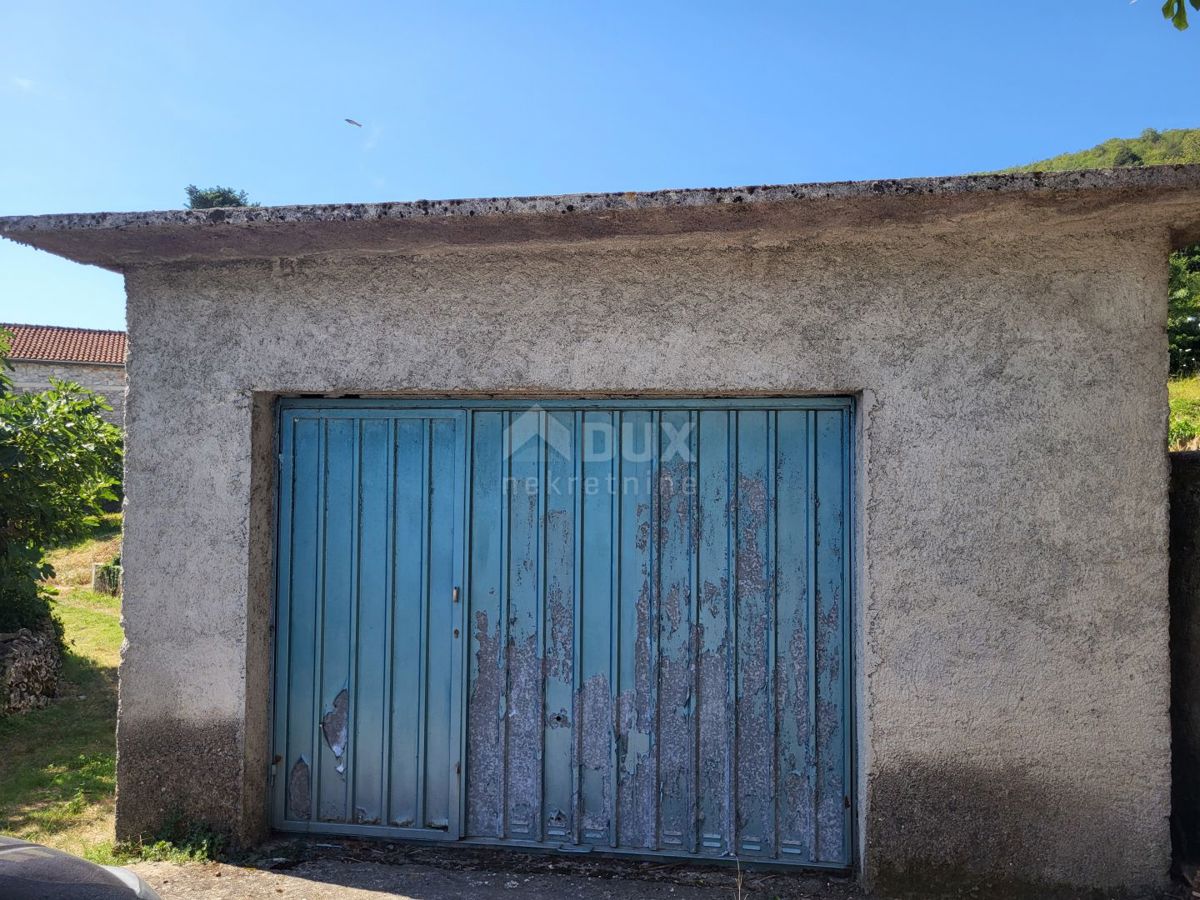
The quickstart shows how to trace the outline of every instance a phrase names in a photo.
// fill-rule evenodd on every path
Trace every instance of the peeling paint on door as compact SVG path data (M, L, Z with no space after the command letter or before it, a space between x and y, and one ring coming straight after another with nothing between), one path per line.
M446 405L445 413L391 402L317 402L291 422L284 471L288 543L280 558L291 580L277 651L290 679L275 738L285 759L315 753L314 769L293 770L275 822L285 829L318 831L329 822L353 833L403 835L411 831L469 840L844 867L851 862L848 589L851 407L847 400L550 402L537 406L490 401ZM449 415L455 436L438 446L434 420ZM303 803L319 797L319 816Z
M473 414L470 522L473 543L470 602L477 623L500 623L498 631L476 627L470 646L467 821L478 836L643 852L844 866L850 862L850 772L845 589L847 574L850 410L847 405L825 406L712 403L540 409L490 409ZM612 436L612 454L595 454L591 441L596 432ZM521 450L504 457L512 440Z
M321 725L322 733L329 749L337 760L336 771L340 774L345 773L345 764L344 757L348 740L348 690L344 687L338 693L330 707L322 718Z

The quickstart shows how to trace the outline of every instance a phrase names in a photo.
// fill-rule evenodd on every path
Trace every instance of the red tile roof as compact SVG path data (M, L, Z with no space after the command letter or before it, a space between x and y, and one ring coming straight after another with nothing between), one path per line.
M126 335L125 331L84 329L66 327L0 323L0 328L13 333L9 355L12 360L63 361L109 364L125 364Z

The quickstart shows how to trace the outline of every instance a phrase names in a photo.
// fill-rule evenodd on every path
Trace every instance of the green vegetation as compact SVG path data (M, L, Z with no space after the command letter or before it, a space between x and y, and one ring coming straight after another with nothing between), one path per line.
M227 187L218 186L202 189L193 184L185 188L188 209L204 209L224 207L256 207L261 204L250 201L246 192Z
M1185 378L1172 379L1169 384L1170 408L1169 431L1169 445L1171 450L1191 450L1200 449L1200 376L1193 376Z
M1195 374L1200 368L1200 245L1194 245L1184 250L1172 253L1169 259L1170 271L1169 282L1168 329L1170 360L1170 369L1172 376L1183 376Z
M112 859L122 863L135 860L178 863L210 861L226 857L228 846L227 836L215 831L206 825L186 822L179 818L166 824L154 840L132 844L102 845L93 849L89 856L96 861Z
M1058 156L1005 170L1013 172L1056 171L1166 164L1186 164L1200 162L1200 129L1175 129L1163 131L1148 128L1137 138L1116 138L1108 140L1090 149Z
M83 538L49 551L47 560L54 570L52 611L63 626L67 648L60 696L44 709L0 719L0 832L65 850L103 864L143 860L180 862L216 859L225 849L224 837L204 827L182 822L172 823L153 841L132 845L114 843L115 735L117 700L117 672L123 635L120 623L120 598L89 590L92 564L108 562L120 552L121 514L100 515Z
M106 860L112 856L112 824L115 777L115 731L117 673L122 638L119 598L92 592L86 588L92 563L111 558L119 540L120 514L103 516L93 527L92 536L47 554L49 563L58 569L57 594L51 601L53 612L64 628L67 647L60 695L49 707L0 719L0 832Z
M1178 30L1186 30L1188 26L1188 16L1185 0L1165 0L1162 9L1162 13L1165 18L1171 21ZM1193 9L1200 11L1200 0L1187 0Z
M45 549L80 537L97 524L103 501L116 499L112 489L119 479L122 435L119 429L100 418L100 412L109 408L101 398L75 384L52 379L50 390L34 393L16 393L6 372L10 334L0 329L0 632L43 627L50 617L48 580L54 573L45 558Z

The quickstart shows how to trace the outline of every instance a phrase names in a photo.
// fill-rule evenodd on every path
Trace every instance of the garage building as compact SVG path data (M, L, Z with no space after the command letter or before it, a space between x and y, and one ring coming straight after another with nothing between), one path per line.
M124 625L118 746L118 834L128 839L182 814L254 842L272 830L853 870L878 887L982 882L1006 890L1160 887L1169 870L1170 747L1167 627L1166 254L1200 234L1200 169L1159 169L464 201L26 217L0 220L5 237L124 273L129 304Z

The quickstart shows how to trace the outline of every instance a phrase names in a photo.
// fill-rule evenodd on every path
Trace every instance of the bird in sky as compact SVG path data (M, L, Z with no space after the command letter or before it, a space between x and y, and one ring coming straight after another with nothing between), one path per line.
M359 127L363 127L361 123L351 118L345 118L344 121L349 124L353 126Z

